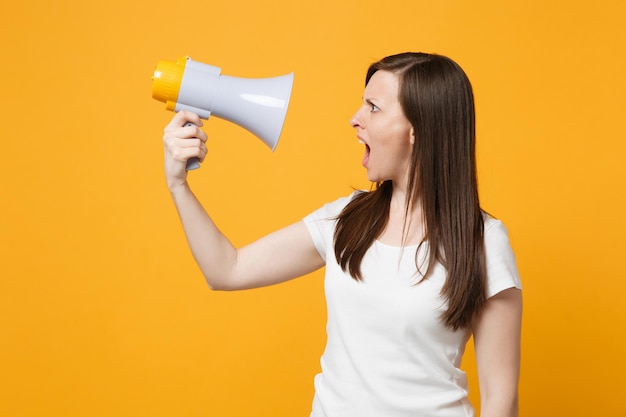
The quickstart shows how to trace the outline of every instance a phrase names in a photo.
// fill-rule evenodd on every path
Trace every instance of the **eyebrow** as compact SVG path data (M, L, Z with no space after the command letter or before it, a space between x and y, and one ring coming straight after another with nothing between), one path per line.
M382 110L381 103L384 105L384 102L375 98L365 98L364 101L367 105L376 107L380 110Z

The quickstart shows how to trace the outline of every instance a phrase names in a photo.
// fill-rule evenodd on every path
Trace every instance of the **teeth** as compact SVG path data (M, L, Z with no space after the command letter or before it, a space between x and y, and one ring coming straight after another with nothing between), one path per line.
M360 144L365 144L365 142L364 141L359 139L358 142Z

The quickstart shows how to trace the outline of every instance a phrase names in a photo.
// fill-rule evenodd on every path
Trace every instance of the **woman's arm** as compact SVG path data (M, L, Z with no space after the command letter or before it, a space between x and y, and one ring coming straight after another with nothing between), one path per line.
M522 299L521 291L515 288L510 288L499 293L487 300L484 310L473 321L473 332L480 388L481 408L480 417L518 417L518 385L520 369L520 343L521 333Z
M322 267L324 262L315 247L306 227L302 221L275 232L251 244L238 249L222 234L193 193L187 181L186 161L192 157L198 157L202 162L206 154L206 135L200 128L202 123L198 116L192 113L181 111L175 115L164 131L165 161L165 169L168 186L177 209L191 250L210 287L219 290L230 290L252 288L274 284L304 275ZM184 127L189 121L195 125Z

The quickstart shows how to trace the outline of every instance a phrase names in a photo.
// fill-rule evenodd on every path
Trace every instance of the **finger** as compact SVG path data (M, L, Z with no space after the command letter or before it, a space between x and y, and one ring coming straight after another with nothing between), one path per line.
M171 141L166 143L166 153L170 155L172 159L183 162L193 157L204 158L206 155L206 148L201 141L194 139L192 140L183 140ZM196 142L194 143L189 142Z
M185 127L181 127L174 129L165 131L163 137L163 142L172 146L199 146L200 143L205 143L207 139L206 133L201 129L194 125L192 125ZM182 145L176 145L180 140ZM188 142L185 144L182 142Z
M187 125L180 130L180 138L196 138L203 142L207 141L207 135L199 126L191 124L193 125Z
M204 143L201 139L197 138L193 137L195 138L182 139L178 139L175 144L175 146L178 146L184 148L201 148L204 144Z
M204 142L203 142L200 147L200 149L199 147L200 153L198 157L201 163L202 162L203 162L206 157L208 153L208 150Z
M201 126L204 124L203 123L199 115L190 111L185 110L181 110L175 115L179 117L178 122L179 120L179 126L181 125L183 126L187 123L191 123L197 126Z
M165 145L166 153L170 155L177 160L184 160L194 156L204 158L208 152L205 143L196 138L190 139L170 138L165 141Z
M183 110L176 113L173 117L170 122L164 130L169 131L183 127L186 123L191 123L197 126L202 126L203 123L199 116L192 112Z

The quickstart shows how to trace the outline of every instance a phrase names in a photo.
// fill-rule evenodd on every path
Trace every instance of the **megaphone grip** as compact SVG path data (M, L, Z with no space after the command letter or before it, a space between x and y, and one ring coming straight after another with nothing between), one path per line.
M187 171L198 169L201 166L198 158L197 157L193 157L193 158L188 159L186 163L186 167ZM194 126L194 124L190 122L189 122L184 125L185 126L183 127Z
M194 157L195 158L190 158L187 162L186 168L188 171L197 169L201 166L198 158Z

